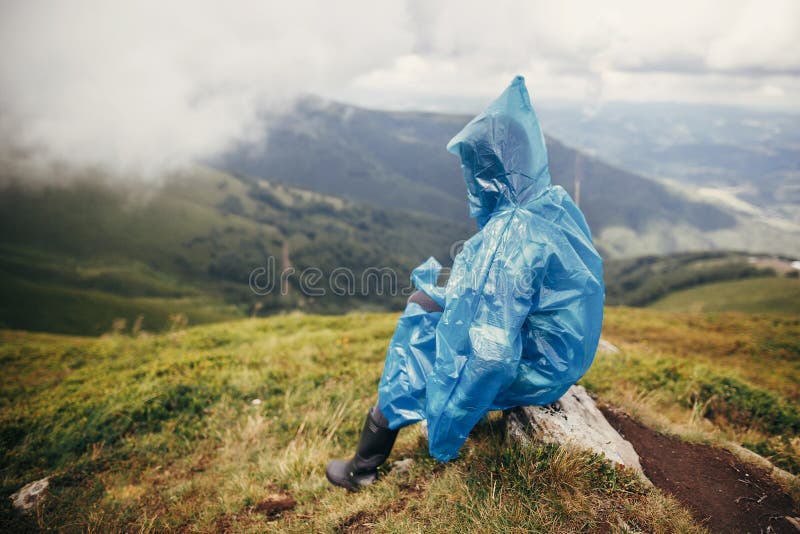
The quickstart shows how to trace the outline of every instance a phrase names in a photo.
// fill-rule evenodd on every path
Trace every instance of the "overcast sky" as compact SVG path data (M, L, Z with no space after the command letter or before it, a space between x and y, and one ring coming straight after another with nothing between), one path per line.
M295 94L310 93L372 107L475 112L517 74L525 75L536 104L564 100L593 105L609 100L708 102L798 110L800 103L800 1L691 1L647 2L492 1L292 2L187 0L150 2L0 0L0 134L5 145L32 148L70 162L107 164L123 170L153 173L218 153L238 140L258 137L258 110L286 104Z

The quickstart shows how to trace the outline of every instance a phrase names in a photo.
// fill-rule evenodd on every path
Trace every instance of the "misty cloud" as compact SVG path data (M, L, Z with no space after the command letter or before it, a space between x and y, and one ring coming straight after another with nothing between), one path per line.
M258 138L263 132L257 120L262 109L283 105L298 92L327 91L347 82L354 75L377 66L409 45L409 37L402 31L404 11L382 8L379 13L370 2L351 2L345 7L333 3L293 2L291 8L276 6L266 8L259 2L30 2L4 3L0 31L3 54L0 87L3 131L13 144L45 150L54 157L78 164L102 163L124 172L152 174L219 152L238 140ZM362 17L371 23L357 27Z
M509 2L444 1L370 2L214 2L181 0L172 2L71 2L9 1L0 6L0 134L5 149L12 148L78 165L100 165L123 172L150 176L219 154L239 141L259 141L265 133L261 120L264 111L289 106L294 95L311 93L373 107L474 111L518 73L526 75L535 98L597 102L605 99L698 101L796 107L800 99L800 4L794 2L700 1L664 2Z

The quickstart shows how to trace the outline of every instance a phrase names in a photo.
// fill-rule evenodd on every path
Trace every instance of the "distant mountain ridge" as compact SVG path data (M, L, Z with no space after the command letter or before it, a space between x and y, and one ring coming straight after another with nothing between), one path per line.
M414 112L391 112L374 110L309 97L299 100L292 111L265 117L268 142L262 146L242 145L213 163L220 169L246 176L264 178L323 193L394 208L431 213L458 220L467 218L464 186L457 159L445 151L445 144L470 120L467 116ZM553 183L563 186L574 198L576 173L580 175L580 205L604 254L611 257L721 248L735 248L766 252L800 254L800 233L775 228L752 221L747 215L717 204L690 198L680 190L608 164L597 158L571 148L549 136L547 142Z
M667 178L695 186L728 188L742 200L759 207L782 211L786 217L800 217L800 114L704 104L610 102L591 108L562 104L545 107L540 114L552 133L569 144L593 151L599 158L646 175Z

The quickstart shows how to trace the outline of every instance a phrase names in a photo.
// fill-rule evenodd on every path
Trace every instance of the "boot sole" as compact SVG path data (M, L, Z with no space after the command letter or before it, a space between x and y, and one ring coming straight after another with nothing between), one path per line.
M351 492L358 492L361 488L343 481L332 478L329 473L327 469L325 471L326 478L333 486L341 487Z

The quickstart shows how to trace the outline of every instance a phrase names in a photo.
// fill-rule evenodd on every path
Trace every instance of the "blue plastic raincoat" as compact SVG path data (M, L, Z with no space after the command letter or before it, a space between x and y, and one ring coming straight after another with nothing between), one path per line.
M522 77L516 77L506 91L451 140L446 149L461 158L471 216L477 219L479 232L469 239L455 259L446 288L435 285L442 266L432 257L412 272L413 283L444 309L430 314L414 302L408 304L391 341L379 387L379 407L393 429L427 419L430 455L443 462L455 457L473 427L487 411L555 401L589 369L599 340L603 314L604 291L601 259L593 246L590 231L582 214L563 188L551 184L543 136Z

